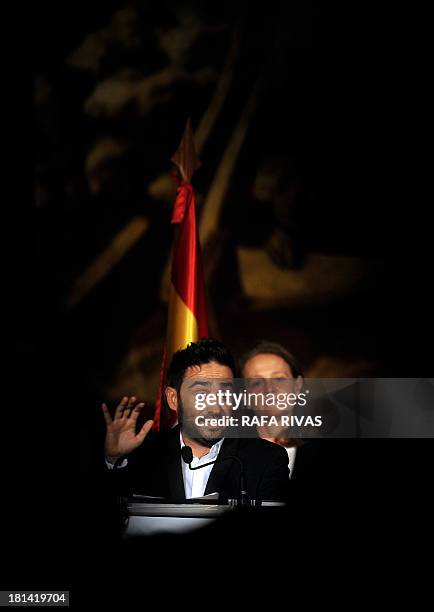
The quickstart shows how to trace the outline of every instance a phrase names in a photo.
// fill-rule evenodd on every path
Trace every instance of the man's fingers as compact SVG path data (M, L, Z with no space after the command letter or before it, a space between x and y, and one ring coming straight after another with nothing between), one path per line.
M105 421L107 426L111 425L112 424L112 420L107 406L104 402L102 405L102 409L104 416Z
M122 416L128 419L131 414L131 411L134 406L135 402L137 401L135 396L132 396L132 397L128 399L128 402L126 407L124 411Z
M122 414L124 410L128 403L128 397L126 396L124 397L123 397L121 401L117 407L115 413L114 418L117 419L122 417Z
M145 405L144 403L138 403L132 411L130 415L131 420L135 423L141 410L142 410Z
M142 442L152 427L153 423L153 420L148 420L143 426L138 434L137 433L136 439Z

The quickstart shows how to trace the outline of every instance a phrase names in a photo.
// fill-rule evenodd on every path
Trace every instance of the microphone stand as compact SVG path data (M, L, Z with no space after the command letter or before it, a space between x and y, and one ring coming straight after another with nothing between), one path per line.
M236 456L229 456L220 460L220 464L221 463L228 460L236 460L240 467L240 501L239 505L244 506L248 506L249 502L246 489L245 480L244 468L242 463L240 459ZM182 450L185 448L189 448L190 452L181 453L183 459L188 465L190 470L194 471L214 464L219 460L217 459L195 467L190 466L193 459L193 455L190 447L185 446Z

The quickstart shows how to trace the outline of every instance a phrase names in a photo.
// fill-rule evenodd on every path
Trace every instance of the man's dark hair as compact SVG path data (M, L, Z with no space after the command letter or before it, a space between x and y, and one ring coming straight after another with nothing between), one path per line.
M216 362L222 365L229 367L235 378L237 374L235 362L231 354L225 345L221 342L212 338L203 338L197 342L192 342L185 348L174 353L167 371L167 384L179 391L187 369L192 366L196 366L212 362Z
M260 354L272 354L281 357L289 366L293 377L296 378L303 375L302 369L294 355L281 345L277 343L268 341L262 341L253 348L253 349L244 354L240 360L239 367L242 372L246 363L252 358Z

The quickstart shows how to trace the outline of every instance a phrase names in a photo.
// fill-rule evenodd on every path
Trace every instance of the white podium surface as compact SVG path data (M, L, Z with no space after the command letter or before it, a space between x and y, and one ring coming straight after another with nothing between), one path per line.
M184 533L205 526L220 516L227 512L232 510L232 507L225 505L185 504L143 503L133 502L128 504L128 511L129 517L124 533L125 538L140 535L150 535L160 533Z

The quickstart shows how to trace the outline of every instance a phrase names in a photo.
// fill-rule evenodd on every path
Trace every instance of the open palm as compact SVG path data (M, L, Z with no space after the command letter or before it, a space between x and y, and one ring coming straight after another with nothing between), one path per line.
M129 454L141 444L150 430L153 424L153 420L148 420L143 426L137 434L136 427L137 419L145 403L136 404L136 397L124 397L117 407L113 419L105 403L101 404L106 424L105 454L107 459L114 461Z

